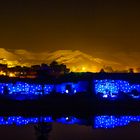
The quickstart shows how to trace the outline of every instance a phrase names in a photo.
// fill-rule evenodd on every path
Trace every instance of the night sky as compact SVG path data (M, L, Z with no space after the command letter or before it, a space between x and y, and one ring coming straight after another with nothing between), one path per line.
M121 52L127 53L134 52L140 52L140 40L139 42L140 34L140 5L137 1L133 0L83 0L85 1L67 0L62 1L60 0L0 0L0 47L10 50L13 49L25 49L31 51L43 51L70 50L78 50L92 55L94 51L95 52L110 52L108 53Z

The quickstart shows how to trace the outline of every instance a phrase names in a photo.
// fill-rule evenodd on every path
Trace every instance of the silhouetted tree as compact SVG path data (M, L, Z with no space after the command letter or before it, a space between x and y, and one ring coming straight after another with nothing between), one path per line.
M100 73L104 73L105 72L103 68L100 70Z
M134 73L134 69L133 68L129 68L128 72L130 73Z
M58 62L56 61L52 61L54 62L50 63L50 67L52 71L52 72L56 72L61 74L68 73L69 73L70 69L67 68L66 65L62 64L58 64Z
M41 122L43 123L38 123L38 125L33 127L35 128L35 133L37 137L37 140L48 140L49 136L50 131L51 133L52 128L52 124L51 123L47 123Z
M47 64L43 63L41 65L41 70L49 70L49 66Z
M50 67L54 67L58 65L58 62L57 61L53 61L50 63Z

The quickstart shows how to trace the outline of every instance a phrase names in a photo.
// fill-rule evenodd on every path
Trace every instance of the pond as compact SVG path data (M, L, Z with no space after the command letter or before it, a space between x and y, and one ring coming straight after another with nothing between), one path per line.
M16 139L25 140L76 140L74 139L83 140L95 140L106 139L104 140L114 139L118 140L119 139L139 139L140 137L140 116L138 115L106 115L84 116L71 116L67 115L57 116L58 115L49 116L45 115L41 116L21 116L17 115L19 116L0 116L0 138L6 140Z

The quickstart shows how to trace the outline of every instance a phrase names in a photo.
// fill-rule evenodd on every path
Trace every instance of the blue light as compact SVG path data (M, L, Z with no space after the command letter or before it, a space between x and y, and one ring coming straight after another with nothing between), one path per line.
M77 124L81 121L75 117L69 116L71 117L63 117L56 119L56 121L64 124Z
M52 117L48 116L49 117L31 117L27 118L29 117L26 118L21 116L11 116L9 117L0 117L0 125L13 125L14 124L19 126L20 125L35 124L35 123L44 122L53 122Z
M14 124L18 126L30 124L35 124L43 122L45 123L49 123L54 122L54 121L59 122L63 124L69 124L67 125L76 124L81 124L81 120L76 118L77 117L70 116L66 117L62 117L55 120L53 120L51 116L39 117L30 117L14 116L4 117L0 116L0 125L12 125Z
M18 81L15 83L0 83L0 94L6 94L7 96L7 93L11 96L13 96L17 100L19 100L34 99L35 96L40 95L48 95L55 91L56 92L62 94L66 94L73 95L77 93L83 92L87 92L88 88L88 82L86 81L81 81L76 83L70 82L69 82L58 84L52 85L54 84L37 84L22 82ZM68 84L70 89L66 89L67 86ZM24 95L25 96L20 96L20 95ZM17 96L14 96L12 95L16 95ZM32 98L31 97L32 95Z
M134 98L135 99L140 99L140 85L136 84L130 85L128 81L120 80L115 80L106 79L102 80L94 80L95 88L95 93L98 94L96 93L100 93L104 94L101 96L104 98L119 98L119 93L122 92L129 96L130 97ZM137 90L135 91L139 94L135 95L134 95L132 91L135 90Z
M72 95L79 93L83 93L87 94L87 93L89 90L89 86L87 81L80 81L75 83L73 82L67 82L59 84L54 85L52 84L36 84L23 82L9 83L0 83L0 94L5 94L7 89L10 96L13 95L17 95L15 96L16 98L14 99L20 100L33 99L35 96L35 99L37 95L42 95L40 96L47 95L48 95L55 91L56 92L61 94L65 94ZM103 98L110 99L119 99L120 95L122 92L126 95L133 99L140 99L140 85L138 84L131 84L127 81L123 80L115 80L106 79L102 80L94 80L93 85L94 83L95 91L96 94L101 93L101 95ZM24 97L22 96L19 95L24 95Z
M75 91L74 89L74 93L77 93L76 89Z
M140 116L123 116L117 117L113 116L109 116L105 115L107 116L96 116L95 119L94 128L113 128L121 126L125 126L129 124L131 122L140 122Z
M63 94L68 93L66 94L72 95L77 93L81 93L89 91L88 90L88 82L86 81L81 81L76 83L70 82L63 83L61 84L57 84L56 87L56 92L59 93ZM71 88L70 92L67 88L66 90L66 88L68 84Z
M55 86L51 85L46 85L34 84L30 84L23 82L15 82L17 83L12 84L14 83L0 83L0 94L4 94L5 93L5 89L7 89L7 91L9 94L10 95L33 95L31 96L36 95L42 95L43 93L45 94L49 94L53 91L53 87Z
M86 125L90 122L93 122L90 117L90 121L85 119L79 119L73 116L69 116L58 118L54 120L51 116L31 117L16 116L12 116L6 117L0 116L0 125L15 125L19 126L31 124L37 124L42 122L45 123L58 122L64 124L71 125L75 124L82 125ZM106 115L104 116L96 116L94 119L94 128L112 128L125 126L129 124L131 122L140 122L140 116L110 116ZM90 124L93 124L91 123Z

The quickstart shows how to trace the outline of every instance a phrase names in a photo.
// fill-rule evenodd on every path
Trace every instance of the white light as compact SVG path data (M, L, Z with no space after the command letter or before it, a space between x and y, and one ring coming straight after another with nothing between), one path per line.
M107 98L109 96L106 94L102 96L104 97L102 98Z
M69 93L69 90L64 91L67 93Z
M74 90L74 94L75 93L78 91Z

